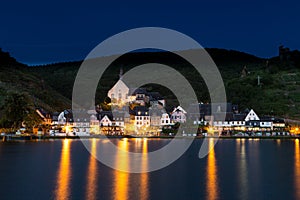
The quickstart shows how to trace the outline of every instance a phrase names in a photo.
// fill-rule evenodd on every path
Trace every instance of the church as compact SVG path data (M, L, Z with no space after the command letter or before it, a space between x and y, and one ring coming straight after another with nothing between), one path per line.
M118 82L109 90L108 95L108 96L111 100L111 102L113 105L117 105L121 106L129 102L129 96L128 98L129 89L127 85L122 81L123 72L122 68L120 71L119 78Z

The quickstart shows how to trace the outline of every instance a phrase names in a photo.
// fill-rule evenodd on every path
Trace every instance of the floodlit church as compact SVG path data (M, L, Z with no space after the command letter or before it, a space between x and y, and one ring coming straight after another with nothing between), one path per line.
M121 106L129 102L129 96L128 98L129 89L127 85L122 81L122 78L123 72L121 68L119 76L120 77L117 83L110 89L108 93L108 97L110 97L112 104Z

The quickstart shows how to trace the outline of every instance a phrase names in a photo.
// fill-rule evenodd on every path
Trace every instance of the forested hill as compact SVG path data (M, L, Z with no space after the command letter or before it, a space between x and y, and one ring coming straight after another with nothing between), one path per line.
M259 115L273 115L294 118L300 118L300 69L299 60L300 56L299 51L292 51L276 57L268 59L259 58L245 53L232 50L216 49L206 49L217 65L223 77L226 89L228 101L239 105L241 111L247 108L253 108ZM0 58L5 55L7 60L0 63L0 103L2 103L7 91L11 90L18 91L25 91L32 99L36 105L49 109L58 111L64 108L69 108L73 84L81 62L72 62L58 63L47 65L31 67L21 64L16 61L7 54L0 51ZM152 62L165 64L173 67L185 76L194 88L198 96L199 101L205 102L209 102L209 96L205 85L201 78L186 61L169 52L140 52L125 54L113 62L101 78L96 96L96 103L102 102L108 91L118 79L119 70L122 67L125 72L135 66L146 63ZM170 109L177 104L174 95L166 88L155 85L147 85L149 90L158 90L165 96Z
M14 93L23 94L29 98L30 102L28 103L33 104L37 107L41 107L47 110L52 111L60 110L70 106L70 100L64 96L59 93L56 89L51 87L40 75L33 73L28 66L18 62L13 58L12 58L8 52L3 52L0 48L0 106L1 108L5 107L4 102L8 95ZM0 116L2 111L4 109L0 109Z

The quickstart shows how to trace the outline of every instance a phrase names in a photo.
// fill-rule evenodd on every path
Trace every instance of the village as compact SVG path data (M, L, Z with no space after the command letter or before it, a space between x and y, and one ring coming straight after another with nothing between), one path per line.
M111 100L109 104L111 109L105 111L101 106L97 106L95 110L88 110L89 118L82 120L74 119L72 110L68 109L58 113L49 113L42 109L35 110L42 119L43 123L41 126L34 128L33 132L38 135L61 136L94 136L99 135L118 136L122 136L126 135L146 137L151 136L172 136L176 135L187 136L287 136L294 133L290 130L283 119L278 118L271 116L258 116L253 109L247 110L240 112L237 105L230 103L219 103L213 106L208 103L200 103L192 104L185 108L178 106L173 109L173 111L168 113L165 109L166 101L159 92L149 92L144 88L133 89L128 87L122 79L122 74L116 84L109 90L107 95ZM181 124L188 128L178 132L178 128ZM189 132L191 127L196 127L196 132ZM220 115L226 116L224 120L218 120ZM20 130L17 134L21 134Z

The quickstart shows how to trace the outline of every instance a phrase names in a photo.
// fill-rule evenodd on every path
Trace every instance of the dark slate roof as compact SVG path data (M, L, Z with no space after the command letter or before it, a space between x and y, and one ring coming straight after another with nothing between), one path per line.
M244 113L239 113L237 114L233 114L233 120L236 121L244 121L244 120L246 116L246 114Z
M65 117L67 122L73 122L74 121L73 118L73 114L71 109L68 109L63 111L64 113L64 117Z
M147 95L148 93L146 89L147 88L130 88L129 90L129 94L134 95L139 94L143 94Z
M159 101L158 100L158 104L162 106L163 106L163 103Z
M285 123L284 119L276 118L274 118L273 123Z
M260 117L260 120L265 122L269 122L274 120L274 117L266 116L262 116L264 117Z
M232 121L233 119L233 113L231 112L229 113L214 113L213 116L214 116L214 120L218 120L217 121L221 119L222 119L223 115L225 115L225 121Z
M113 116L113 120L116 121L114 120L123 121L124 119L125 113L123 112L112 112Z
M135 108L134 106L133 112L134 110L134 115L135 115L138 116L136 115L145 116L149 116L149 109L147 107L143 106L136 106ZM137 113L141 112L140 113L140 114Z
M52 115L52 120L54 121L58 121L58 117L60 113L56 112L53 112Z
M112 111L101 111L98 116L98 119L101 120L102 120L102 118L106 116L112 121L113 119L113 115Z
M220 119L220 116L225 115L225 120L228 121L234 120L236 118L240 116L234 116L233 112L234 113L238 112L238 107L237 105L233 105L230 103L215 103L213 109L211 105L212 104L194 104L190 105L188 110L188 114L193 115L197 113L197 106L199 107L200 115L200 119L206 118L204 117L207 116L213 115L215 118ZM218 108L220 108L220 111L218 111ZM226 110L225 108L226 106Z
M262 121L266 121L264 122L268 121L268 122L272 121L274 123L285 123L284 120L284 119L274 117L268 116L264 116L259 119Z
M159 92L150 92L148 93L150 101L154 101L163 100L163 98Z

